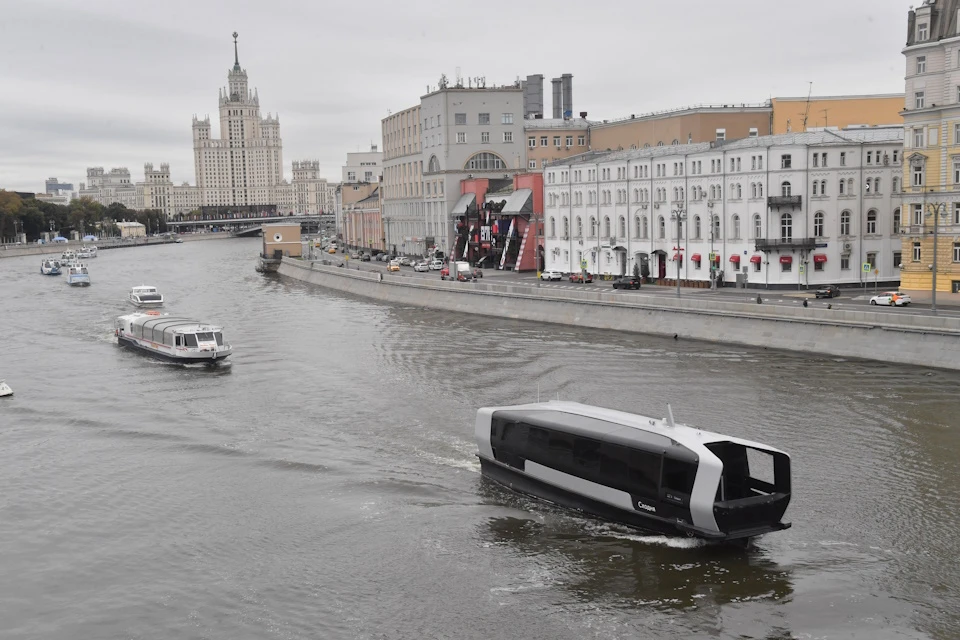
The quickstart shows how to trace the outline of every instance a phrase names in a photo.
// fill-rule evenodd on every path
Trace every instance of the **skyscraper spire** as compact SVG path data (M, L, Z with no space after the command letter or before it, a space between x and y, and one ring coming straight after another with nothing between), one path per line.
M240 67L238 58L238 54L237 43L238 34L235 30L232 35L234 40L235 52L235 61L234 70L240 71Z

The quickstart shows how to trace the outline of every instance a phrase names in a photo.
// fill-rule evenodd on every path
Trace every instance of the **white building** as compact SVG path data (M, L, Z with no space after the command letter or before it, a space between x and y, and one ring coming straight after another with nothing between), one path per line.
M258 93L249 91L246 71L239 66L236 37L234 32L235 64L228 73L228 87L220 90L219 103L220 137L212 137L209 116L203 120L193 117L193 135L196 178L202 206L238 206L280 204L277 199L289 201L293 194L278 197L277 188L283 186L282 151L278 117L261 117Z
M379 151L377 145L372 145L369 152L348 152L346 164L342 168L342 183L346 184L360 182L373 183L378 181L382 174L383 153Z
M798 133L745 139L726 143L705 143L609 152L593 152L549 165L545 172L545 237L546 268L569 272L580 271L583 264L591 274L630 274L636 263L653 278L674 282L678 274L682 281L711 281L710 255L727 283L743 273L751 286L791 287L820 284L898 281L901 258L899 194L903 143L903 129L893 127Z
M310 160L294 161L292 166L293 172L293 180L291 186L293 200L294 214L319 215L327 205L327 193L329 189L326 179L320 177L320 168L319 161Z
M126 207L132 209L138 209L138 199L136 185L132 182L129 170L125 167L113 168L109 172L105 172L103 167L91 167L87 169L87 182L80 184L80 198L87 197L106 206L114 202L122 204Z
M441 87L421 97L419 105L390 116L382 121L384 157L383 219L388 247L407 253L424 253L431 244L448 253L453 234L454 206L460 198L460 180L470 177L504 178L525 169L524 133L524 91L518 84L504 87Z

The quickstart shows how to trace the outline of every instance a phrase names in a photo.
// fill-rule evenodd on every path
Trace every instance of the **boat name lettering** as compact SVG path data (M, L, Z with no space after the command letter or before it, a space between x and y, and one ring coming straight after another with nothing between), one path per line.
M645 504L641 501L637 501L636 506L640 509L651 512L656 512L656 508L650 505Z

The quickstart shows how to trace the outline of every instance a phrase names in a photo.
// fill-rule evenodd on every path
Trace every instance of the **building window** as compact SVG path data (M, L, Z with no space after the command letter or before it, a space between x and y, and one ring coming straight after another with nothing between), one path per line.
M551 217L550 220L550 237L552 238L556 236L556 222L555 218Z
M893 234L898 235L901 230L901 212L900 208L896 208L893 213Z
M928 24L924 22L925 23L919 23L917 27L917 41L925 41L928 36Z
M749 129L748 137L753 138L758 137L758 129L754 127L753 127Z
M490 142L490 138L488 130L483 132L481 132L481 143L485 143L485 144Z
M912 262L921 262L921 244L918 240L913 243L912 254Z
M960 242L953 242L953 263L960 263Z
M850 269L850 260L849 256L841 256L840 261L840 268L842 271Z
M455 125L467 125L467 115L464 113L455 113Z
M720 217L716 214L712 219L712 234L714 239L720 239Z
M792 240L792 217L790 213L781 214L781 241L788 242Z
M490 113L479 113L478 120L478 125L490 125Z
M812 184L812 193L813 197L818 195L819 182L815 179Z
M824 212L817 212L814 217L814 236L818 238L824 237Z
M827 152L826 154L825 152L821 154L821 163L822 167L826 167L828 166L827 157Z
M877 210L871 210L867 212L866 227L866 234L877 234Z
M817 261L815 258L814 263L814 271L823 271L824 269L824 262L820 261Z
M866 254L866 261L870 266L871 270L876 268L876 252L870 252Z
M924 133L922 128L918 128L913 130L913 148L922 148L924 145Z
M503 132L503 142L508 143L513 142L513 132L511 131L505 131L507 132Z
M665 239L665 221L663 216L658 217L658 235L659 239Z
M456 141L458 144L462 144L466 143L466 133L464 132L458 132L456 135Z
M559 149L561 146L561 137L559 136L554 136L553 140L554 144L555 147Z
M916 165L913 168L912 176L913 174L912 183L914 187L923 186L924 182L923 167L920 165Z
M788 169L792 167L792 159L790 154L785 154L781 156L781 169Z
M573 146L573 136L566 136L565 141L565 146L568 147Z
M528 168L531 169L536 169L536 160L529 160L528 163Z
M528 147L533 148L537 147L536 146L536 137L528 137Z
M577 235L578 239L583 237L583 223L582 219L579 215L576 219Z
M788 273L792 271L792 261L787 261L781 260L780 264L782 273Z
M759 214L755 214L753 219L754 233L754 238L758 239L762 238L762 223L761 218Z
M840 152L840 166L846 166L846 152Z
M925 108L925 93L922 91L916 91L914 95L915 99L915 109L921 109Z
M506 125L513 124L513 113L503 113L501 119L501 123Z
M893 254L893 262L894 268L899 269L902 267L902 253L899 251L894 251Z
M845 210L841 213L840 222L840 235L843 236L850 235L851 225L851 214L849 210Z
M954 208L953 225L960 225L960 202L954 202Z
M912 204L913 209L912 222L911 224L915 226L919 226L923 224L923 211L922 209L923 205L919 203Z
M814 152L812 160L813 164L813 167L818 167L819 165L819 154Z
M485 152L476 154L469 159L465 168L469 170L498 170L506 168L506 165L500 157L494 154ZM433 157L431 160L431 173L433 170L432 165Z
M725 141L725 129L719 128L717 129L716 130L716 141L719 142Z
M580 146L585 146L585 136L581 135L577 137L577 145Z
M740 239L740 218L738 215L734 215L732 220L733 224L733 239Z
M627 236L626 227L626 220L622 215L619 219L619 236L624 238Z
M925 73L926 69L926 56L918 56L916 59L916 74L921 74Z
M781 195L784 197L790 197L792 190L791 183L788 181L784 181L781 185Z

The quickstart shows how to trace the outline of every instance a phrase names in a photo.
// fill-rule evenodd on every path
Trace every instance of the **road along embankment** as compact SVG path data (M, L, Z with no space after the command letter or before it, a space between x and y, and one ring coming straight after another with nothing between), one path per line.
M608 291L561 291L524 286L477 282L463 283L418 279L380 274L284 258L278 271L280 275L362 297L455 312L575 326L702 340L711 342L737 344L948 369L960 370L960 318L897 313L899 309L859 311L795 307L698 299L693 295L679 299L662 296L629 296Z

